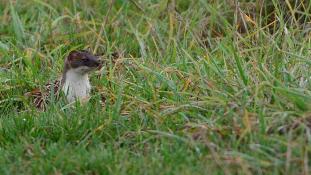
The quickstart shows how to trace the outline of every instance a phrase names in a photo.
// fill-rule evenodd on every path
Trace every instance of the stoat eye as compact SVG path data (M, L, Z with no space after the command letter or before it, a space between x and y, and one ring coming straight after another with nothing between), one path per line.
M81 60L83 61L87 61L88 59L86 57L82 57Z

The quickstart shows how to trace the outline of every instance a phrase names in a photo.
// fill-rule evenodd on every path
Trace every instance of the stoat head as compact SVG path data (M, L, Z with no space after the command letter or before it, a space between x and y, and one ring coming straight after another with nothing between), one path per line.
M73 71L80 74L86 74L93 70L94 70L101 66L101 62L100 59L89 52L85 50L73 50L75 51L71 51L65 61L65 71Z

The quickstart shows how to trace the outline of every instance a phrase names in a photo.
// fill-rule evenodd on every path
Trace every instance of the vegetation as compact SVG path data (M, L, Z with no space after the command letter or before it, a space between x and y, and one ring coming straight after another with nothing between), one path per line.
M109 1L99 0L0 0L0 174L309 174L311 162L311 113L310 53L311 49L310 30L310 14L311 2L298 0L272 1L257 0L236 2L229 0L147 0L143 1L133 0L126 1L120 0ZM73 49L85 49L90 48L94 53L101 55L106 64L103 69L92 74L91 79L93 87L92 97L89 105L68 107L63 101L54 101L44 113L34 108L30 100L25 97L24 93L55 79L61 74L64 57ZM102 95L105 99L105 104L100 103Z

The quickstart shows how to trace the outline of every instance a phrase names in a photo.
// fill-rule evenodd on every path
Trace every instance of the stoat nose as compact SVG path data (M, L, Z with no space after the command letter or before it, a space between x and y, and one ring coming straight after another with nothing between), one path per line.
M103 61L99 59L95 62L96 67L98 67L100 69L102 67L103 63Z
M99 66L101 66L103 63L103 61L99 59L96 61L96 65Z

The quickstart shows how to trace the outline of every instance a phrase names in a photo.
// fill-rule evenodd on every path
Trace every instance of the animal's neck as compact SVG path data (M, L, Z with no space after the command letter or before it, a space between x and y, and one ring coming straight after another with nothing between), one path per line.
M62 83L63 81L63 87L62 89L66 95L68 101L71 102L76 100L77 99L82 100L86 98L88 98L90 90L90 85L89 81L88 74L82 74L73 70L69 70L64 73Z
M69 82L89 82L88 74L82 74L73 70L69 70L65 73L64 73L63 77L64 81L64 83Z

